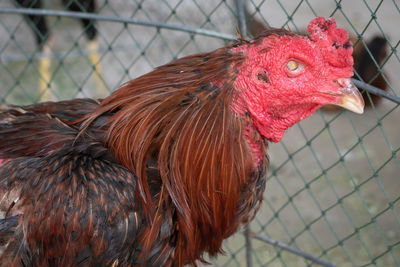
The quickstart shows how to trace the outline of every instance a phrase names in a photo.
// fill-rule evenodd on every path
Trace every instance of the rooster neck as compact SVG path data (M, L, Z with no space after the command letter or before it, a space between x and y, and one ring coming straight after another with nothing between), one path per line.
M243 137L245 140L248 146L252 156L253 161L257 167L258 166L259 166L263 160L267 156L266 151L267 153L267 142L265 138L263 138L256 128L255 126L250 123L248 123L245 128L245 132Z
M240 223L247 220L248 214L261 197L254 198L249 183L256 184L259 171L258 166L253 161L253 156L245 137L245 123L242 117L235 114L230 107L235 93L233 86L236 75L232 63L240 64L243 56L231 54L226 47L213 52L179 59L159 68L126 84L103 101L100 108L92 114L84 124L84 128L104 113L110 112L115 114L108 120L108 128L105 135L105 141L117 159L137 176L137 195L149 220L149 225L142 235L144 251L150 251L160 234L166 213L174 213L176 237L174 257L175 264L179 266L196 261L205 251L213 255L220 251L222 240L234 233ZM148 178L148 163L150 159L156 163L158 174ZM160 192L152 195L150 186L153 182L160 183ZM155 177L159 181L149 181Z

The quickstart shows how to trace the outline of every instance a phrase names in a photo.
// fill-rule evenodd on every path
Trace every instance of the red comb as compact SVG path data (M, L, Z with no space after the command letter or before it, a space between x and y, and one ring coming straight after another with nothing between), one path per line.
M330 18L326 20L322 17L318 17L313 19L308 26L308 30L310 34L310 39L318 45L321 49L323 53L325 60L327 60L330 65L337 67L344 67L353 65L353 61L352 54L353 50L351 42L348 40L349 36L346 30L342 29L336 27L336 23L334 19Z

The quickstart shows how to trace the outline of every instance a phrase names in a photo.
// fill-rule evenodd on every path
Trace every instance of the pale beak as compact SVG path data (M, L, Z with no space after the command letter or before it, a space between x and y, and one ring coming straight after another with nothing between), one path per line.
M338 84L343 88L334 94L338 97L338 102L332 104L342 107L358 114L362 114L364 110L364 100L361 94L354 84L352 83L350 79L347 78L337 79Z

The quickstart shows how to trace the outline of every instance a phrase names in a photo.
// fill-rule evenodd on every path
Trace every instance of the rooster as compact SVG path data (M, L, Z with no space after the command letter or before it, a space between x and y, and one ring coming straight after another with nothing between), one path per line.
M3 161L0 171L0 199L4 217L0 222L1 266L181 266L202 260L205 253L214 256L220 251L223 240L251 221L260 206L266 180L266 168L268 164L267 143L280 141L287 129L325 104L334 104L362 114L364 104L360 94L350 81L353 71L352 47L345 30L336 28L335 20L318 17L307 26L311 36L301 36L285 30L277 29L267 31L252 40L241 40L211 52L194 55L175 60L127 83L103 100L83 99L36 104L22 107L12 106L2 107L0 115L0 157Z

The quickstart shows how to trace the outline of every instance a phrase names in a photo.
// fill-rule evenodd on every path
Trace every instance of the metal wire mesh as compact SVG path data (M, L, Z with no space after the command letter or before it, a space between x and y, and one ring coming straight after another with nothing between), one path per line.
M237 27L251 35L251 19L264 27L288 27L294 31L302 32L309 21L316 16L335 17L339 26L346 28L364 48L375 34L381 36L387 41L387 52L379 62L376 57L370 62L376 66L377 74L365 83L372 83L380 75L391 99L385 99L367 109L361 117L345 111L320 111L288 131L282 142L270 146L271 163L264 204L245 235L239 233L224 243L226 254L209 261L218 266L307 266L315 264L346 266L400 266L400 165L398 154L400 147L400 109L396 99L399 95L400 76L400 61L398 53L400 10L398 1L372 1L250 0L246 1L230 0L166 0L96 1L97 6L94 13L88 13L82 5L83 1L43 1L41 9L22 9L18 0L0 1L0 104L28 104L50 99L64 99L78 97L103 97L123 83L175 58L201 51L208 51L223 45L235 37ZM40 39L46 43L39 44L35 42L34 32L41 32L30 19L24 19L23 14L44 14L49 31ZM97 33L95 40L99 46L91 47L92 42L85 33L91 25L82 27L79 18L91 19ZM67 8L73 4L80 4L80 13L73 13ZM373 51L366 48L368 57L374 57ZM38 0L31 0L28 7L34 7ZM357 72L355 78L363 80ZM367 101L373 100L368 93ZM316 262L310 255L321 260Z

